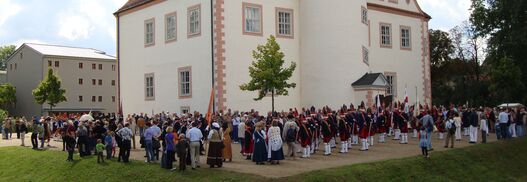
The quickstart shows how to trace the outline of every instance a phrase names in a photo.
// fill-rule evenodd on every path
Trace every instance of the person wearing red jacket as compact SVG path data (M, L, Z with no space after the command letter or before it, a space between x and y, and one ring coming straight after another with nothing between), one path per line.
M300 128L298 132L298 139L297 139L301 146L303 150L303 153L302 158L309 158L310 156L310 151L312 134L310 130L308 128L308 121L304 119L303 119L300 124ZM310 117L307 117L307 119L310 119Z

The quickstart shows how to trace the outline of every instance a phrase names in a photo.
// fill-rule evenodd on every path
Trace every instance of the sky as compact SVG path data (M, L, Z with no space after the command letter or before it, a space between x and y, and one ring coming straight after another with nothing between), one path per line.
M92 48L104 51L111 55L115 55L116 45L116 20L113 13L123 5L127 0L0 0L0 46L7 45L14 45L19 46L23 43L38 43ZM433 17L429 24L429 28L447 31L457 25L468 19L470 12L470 0L418 0L421 7L427 13Z

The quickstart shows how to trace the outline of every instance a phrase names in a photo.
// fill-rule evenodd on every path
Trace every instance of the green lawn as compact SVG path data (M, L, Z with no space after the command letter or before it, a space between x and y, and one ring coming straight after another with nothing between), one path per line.
M4 147L0 149L0 181L51 181L55 182L60 181L73 181L77 182L88 181L154 181L158 182L167 181L231 181L256 181L256 179L262 179L250 175L226 172L204 168L194 171L189 168L185 173L176 172L172 172L163 169L157 164L146 164L141 161L133 161L129 164L119 163L114 160L109 162L98 164L96 156L85 157L81 159L78 155L74 156L75 161L71 163L65 161L68 153L55 151L36 151L28 148L14 147Z
M15 147L6 147L0 148L0 181L274 181L406 181L527 181L527 139L518 139L509 141L475 146L443 152L437 152L431 153L431 158L414 157L390 160L372 163L360 164L311 172L286 178L276 179L268 179L252 175L229 172L205 168L196 171L188 170L183 174L176 172L170 172L162 169L157 165L149 165L135 160L130 164L119 163L112 161L105 164L96 164L96 157L91 157L80 159L77 155L74 163L65 163L66 153L54 151L35 151L27 148Z
M523 138L509 141L478 145L441 152L433 152L430 159L425 159L421 157L413 157L354 165L312 172L286 178L280 180L287 181L510 181L527 181L527 139Z

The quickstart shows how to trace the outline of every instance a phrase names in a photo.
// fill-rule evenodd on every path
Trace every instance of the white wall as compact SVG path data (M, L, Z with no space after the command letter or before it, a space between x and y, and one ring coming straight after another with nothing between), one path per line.
M17 100L16 107L9 109L9 114L16 116L24 116L28 117L37 116L41 114L41 105L35 103L34 98L32 94L32 90L36 88L42 78L42 56L38 53L31 49L26 46L21 49L16 55L12 57L7 64L8 68L7 71L7 82L12 84L16 89L16 94ZM8 69L10 64L14 65L13 66L13 70ZM14 66L16 62L17 68L15 71ZM24 54L21 59L20 53Z
M182 106L189 106L191 110L206 112L212 83L211 69L210 20L210 1L204 0L194 1L180 0L170 0L152 6L120 17L119 24L120 28L119 51L120 60L121 98L124 114L137 113L158 113L164 111L175 112L179 113ZM192 99L178 99L178 67L192 66ZM201 36L187 39L187 8L201 3ZM165 14L177 12L177 42L165 43L164 19ZM144 47L144 21L151 18L155 18L155 46ZM145 101L144 75L148 73L155 73L155 101Z
M418 97L422 104L424 102L423 91L424 86L423 83L422 41L422 24L420 19L369 10L369 16L371 24L371 34L370 63L371 67L374 72L396 72L397 85L396 100L403 100L405 96L405 87L406 87L410 102L412 104L416 102L416 86ZM380 22L386 23L390 23L392 27L392 48L380 48ZM411 50L401 50L400 25L411 27Z
M48 61L52 61L52 68L61 81L62 88L66 90L66 102L58 103L53 110L66 110L73 109L87 111L93 110L102 112L103 113L113 113L117 112L118 101L117 98L117 69L112 72L112 65L118 66L117 65L115 60L79 58L48 56L44 56L42 64L38 64L43 67L42 78L47 77L48 65ZM41 107L46 111L45 112L49 111L49 105L45 104ZM83 78L83 84L79 85L79 78ZM110 85L112 80L115 80L116 84L115 86ZM59 67L55 67L55 61L59 61ZM79 62L83 63L83 68L79 69ZM96 79L96 85L92 85L92 79ZM92 96L96 96L96 101L92 103ZM83 96L83 102L79 101L79 96ZM92 64L96 64L96 69L92 69ZM102 102L98 101L99 96L102 96ZM101 64L103 69L99 71L99 64ZM112 101L112 95L116 98L115 102ZM98 80L102 80L102 85L99 85Z
M368 65L362 61L362 45L367 46L368 37L367 26L361 22L361 6L366 7L365 1L333 1L329 4L327 1L313 0L303 0L300 4L300 12L301 44L300 51L302 63L301 67L302 83L302 106L322 106L339 107L343 104L356 103L360 103L360 100L355 99L351 84L369 71Z
M248 68L253 60L252 56L252 52L259 45L265 44L270 35L276 36L276 12L275 8L280 8L293 9L294 13L293 17L294 37L293 39L277 37L277 41L285 55L285 59L284 67L289 67L291 62L295 62L298 66L289 81L297 84L296 88L289 89L289 96L281 96L275 97L275 110L279 111L300 106L300 98L301 82L300 78L301 60L299 54L300 33L299 28L299 24L300 20L298 2L297 0L283 0L279 1L257 0L227 0L225 3L225 26L226 70L226 92L225 97L227 98L226 107L235 110L241 110L246 111L253 109L263 112L271 111L271 97L266 97L260 101L254 101L253 98L257 97L257 92L240 91L239 86L244 83L248 83L250 79ZM242 19L242 2L252 3L262 5L263 12L263 36L244 35L242 32L243 28Z

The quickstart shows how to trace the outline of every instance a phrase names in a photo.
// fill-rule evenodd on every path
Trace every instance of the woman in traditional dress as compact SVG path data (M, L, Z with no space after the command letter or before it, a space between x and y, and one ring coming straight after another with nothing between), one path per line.
M208 135L209 145L207 156L207 164L212 168L215 166L222 167L222 160L223 162L222 153L223 149L224 145L223 146L222 136L219 131L220 127L218 123L214 122L212 125L212 128Z
M255 164L259 165L263 165L266 160L267 162L267 151L266 140L266 136L264 128L265 124L264 122L257 122L255 130L253 135L254 143L254 149L252 161L257 163Z
M272 125L269 129L267 133L268 137L268 158L271 162L271 164L279 164L279 160L284 160L283 147L282 149L283 143L279 125L277 120L272 120Z
M224 142L223 155L224 161L229 160L227 161L232 162L232 155L231 138L230 134L232 130L232 128L231 123L227 122L224 122L222 126L223 136L223 144Z
M252 125L253 127L253 123L249 120L247 120L245 130L245 138L244 142L243 153L246 157L246 160L251 160L254 149L254 145L253 134L254 131Z

